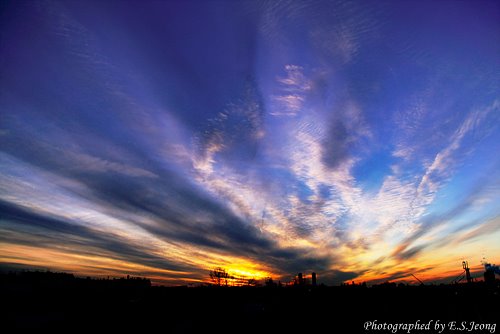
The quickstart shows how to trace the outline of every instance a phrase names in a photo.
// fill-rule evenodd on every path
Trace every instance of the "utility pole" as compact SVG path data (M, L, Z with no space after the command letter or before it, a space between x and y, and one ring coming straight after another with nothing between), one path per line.
M468 262L466 261L463 261L462 263L464 271L465 270L467 282L470 283L472 282L472 279L470 275L470 269L468 265Z

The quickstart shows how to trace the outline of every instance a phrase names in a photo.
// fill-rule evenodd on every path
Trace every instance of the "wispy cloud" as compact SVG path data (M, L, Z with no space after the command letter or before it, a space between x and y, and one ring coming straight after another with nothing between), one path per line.
M278 77L276 81L280 84L278 89L279 94L271 96L276 105L271 108L270 115L275 116L295 116L302 110L308 91L311 90L311 83L304 74L304 70L301 66L295 65L285 65L286 77Z
M432 193L436 193L438 186L438 182L434 181L435 179L442 180L449 176L453 169L453 165L456 160L456 154L461 147L461 144L465 136L476 129L489 113L500 108L500 104L496 101L491 105L484 109L471 112L460 126L451 137L449 144L438 153L437 153L432 162L427 168L417 188L417 195L421 195L423 192Z
M119 163L96 157L86 154L82 153L68 152L69 158L71 160L73 160L77 167L82 169L86 171L105 172L112 172L121 173L129 176L136 177L159 177L151 172L137 167L129 166Z

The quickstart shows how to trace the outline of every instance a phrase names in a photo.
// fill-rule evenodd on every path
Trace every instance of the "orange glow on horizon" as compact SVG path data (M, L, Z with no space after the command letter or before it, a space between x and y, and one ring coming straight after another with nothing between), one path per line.
M150 278L154 284L168 285L213 283L209 276L209 271L217 267L224 268L233 279L233 285L242 285L250 280L261 282L269 276L276 281L280 280L284 282L298 273L285 273L277 271L265 264L247 258L207 252L187 246L179 250L179 255L190 256L186 266L193 269L189 271L171 270L130 261L117 255L97 254L94 250L83 247L77 248L55 245L51 247L22 245L13 243L0 243L0 262L24 265L28 267L70 272L78 275L100 277L116 277L129 274ZM407 259L400 259L395 255L383 258L382 253L390 254L394 252L389 248L372 252L346 252L339 262L329 269L345 272L356 272L361 268L367 268L359 275L346 281L351 282L372 284L386 281L419 284L412 274L425 283L440 282L450 282L462 272L461 264L463 260L467 260L471 269L471 273L478 281L483 279L482 254L498 254L497 246L484 246L483 239L461 243L459 248L440 247ZM321 270L308 269L301 270L306 276L310 270L318 273L318 284L322 283ZM500 258L488 258L488 262L495 264L500 263ZM487 237L494 239L496 233ZM329 250L322 250L326 256ZM482 253L478 254L477 249L481 249ZM377 261L381 256L383 261ZM161 256L161 252L154 255Z

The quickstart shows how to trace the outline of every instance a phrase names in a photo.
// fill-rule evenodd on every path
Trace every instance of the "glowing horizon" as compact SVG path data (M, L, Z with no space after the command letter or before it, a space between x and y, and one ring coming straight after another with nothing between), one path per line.
M8 3L0 14L2 41L0 51L0 268L43 268L96 276L138 275L171 285L208 281L208 271L216 266L250 278L290 279L299 272L317 272L319 283L402 281L415 283L412 273L424 281L440 281L459 274L463 259L477 272L482 261L500 264L500 151L499 4L493 1L475 2L290 2L243 1L235 2L46 2Z

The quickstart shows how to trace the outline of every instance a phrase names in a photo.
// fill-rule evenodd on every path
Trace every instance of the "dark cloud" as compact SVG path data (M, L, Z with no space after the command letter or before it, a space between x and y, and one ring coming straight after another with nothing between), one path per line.
M331 258L306 255L302 254L300 250L290 250L288 251L274 250L263 254L268 257L268 263L274 267L280 269L281 272L288 273L293 273L315 271L323 271L330 267L333 261Z
M238 252L256 252L256 249L272 247L272 242L259 236L257 229L238 218L223 205L218 203L201 190L190 186L189 182L176 175L164 174L157 180L137 180L121 175L80 175L79 180L88 186L92 193L82 195L93 201L101 202L110 207L154 217L157 223L155 226L141 225L146 230L165 239L182 240L196 245Z
M4 262L0 263L0 273L7 273L11 272L28 271L37 270L44 271L49 270L51 269L46 267L40 266L28 265L17 263Z
M375 273L384 277L382 278L369 281L372 284L378 284L406 278L413 281L415 279L410 274L414 274L422 280L422 278L418 275L434 269L434 267L430 266L426 266L418 268L412 267L405 270L400 270L395 272L391 272L388 276L386 272L382 272L378 271Z
M260 141L264 135L263 123L264 109L264 103L262 98L259 93L257 85L254 79L249 76L246 80L246 84L239 98L227 105L220 111L216 117L208 120L201 133L196 136L196 144L198 149L203 156L211 153L208 152L213 146L218 146L217 153L217 160L221 160L228 164L234 164L243 162L247 163L255 158L259 148ZM243 170L246 166L240 166Z
M334 169L338 167L352 156L358 156L363 149L363 147L368 145L367 139L371 137L372 133L366 122L361 106L351 100L348 94L343 93L339 93L337 97L339 103L333 107L333 115L330 121L326 136L322 143L322 161L329 168Z
M302 254L300 250L289 250L278 247L275 242L265 237L252 225L243 221L226 208L198 190L190 189L183 184L164 184L160 181L154 181L156 186L146 187L143 183L119 182L121 189L116 188L111 192L104 189L109 183L108 179L101 180L92 178L97 184L92 189L102 189L94 194L100 200L104 200L110 205L119 207L125 203L124 209L128 211L137 212L155 217L158 225L140 225L151 233L167 241L181 241L198 247L207 248L217 252L250 258L257 262L263 262L280 271L285 272L300 270L304 268L326 268L332 260L320 257L315 258ZM153 192L152 196L140 196L143 191Z
M323 162L329 167L333 169L337 167L350 156L351 145L354 141L353 136L349 132L343 121L340 120L336 120L332 122L327 138L324 142L322 147L323 151Z
M428 242L418 246L410 247L414 242L433 229L447 223L457 217L458 217L471 208L478 199L480 199L491 186L488 175L479 178L471 189L463 195L462 199L446 211L440 214L426 216L419 222L420 224L417 229L403 240L391 255L399 260L403 260L411 258L417 255L425 249L434 246L442 246L453 241L460 240L464 241L467 239L458 239L457 234L462 230L477 224L485 223L483 219L477 220L471 224L468 224L455 229L443 239L437 239L436 241ZM497 227L489 225L494 224L490 222L484 233L494 230Z
M349 272L338 270L329 270L327 271L318 273L318 274L317 278L319 283L322 283L328 285L339 285L344 282L349 281L362 274L362 272Z
M89 252L94 255L105 256L163 269L176 271L188 269L185 265L169 261L164 258L150 254L151 250L140 245L132 244L116 235L99 231L83 226L70 223L60 219L46 216L0 200L0 227L3 231L0 237L0 241L34 246L53 247L57 245L65 245L81 253Z
M401 252L396 253L395 255L397 259L401 260L401 261L410 259L416 256L423 250L428 247L427 243L426 245L421 245L412 247Z

